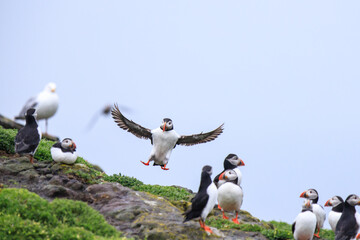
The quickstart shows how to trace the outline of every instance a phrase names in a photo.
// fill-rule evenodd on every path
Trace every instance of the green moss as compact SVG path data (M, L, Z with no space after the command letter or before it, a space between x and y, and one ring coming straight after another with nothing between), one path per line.
M184 189L176 187L171 186L167 186L153 185L145 184L135 178L126 176L122 176L121 174L113 174L115 175L108 176L104 176L104 180L110 182L117 182L126 187L128 187L134 190L148 192L155 195L163 197L171 201L180 201L182 200L189 201L192 196L189 192Z
M14 129L4 129L4 128L0 126L0 150L2 150L9 154L14 154L15 152L15 147L14 140L16 135L18 131Z
M50 149L55 142L53 141L42 139L40 142L36 152L34 156L38 161L52 161L52 157L51 154Z
M0 239L82 239L86 240L95 239L121 239L122 234L106 222L103 216L83 202L63 199L56 199L52 202L48 202L37 195L24 189L2 189L0 193Z

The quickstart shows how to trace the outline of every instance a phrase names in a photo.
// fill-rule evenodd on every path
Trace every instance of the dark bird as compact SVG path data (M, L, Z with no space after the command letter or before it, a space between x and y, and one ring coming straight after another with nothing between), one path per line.
M36 110L33 108L31 108L26 111L25 117L26 123L24 127L19 130L15 138L15 152L21 154L29 154L30 156L30 162L33 163L33 157L39 144L42 135L37 123L36 118Z
M225 169L214 178L214 181L217 187L219 188L222 183L221 180L219 183L219 178L221 174L225 172L227 170L233 170L236 172L237 178L237 184L240 186L242 179L242 175L241 171L236 167L241 166L245 166L245 164L243 160L239 158L236 154L229 154L225 159L223 164Z
M356 211L355 207L356 205L360 205L360 197L354 194L350 194L347 198L344 203L343 211L339 220L336 226L335 235L335 240L349 240L355 238L357 233L359 229L359 224L356 218Z
M215 185L211 179L212 167L207 165L202 168L201 179L199 189L196 195L191 201L192 202L191 209L185 213L184 212L185 217L184 222L194 219L199 218L200 226L202 228L208 233L212 233L212 231L209 227L205 225L205 221L207 216L211 211L214 207L217 197L217 189Z
M295 240L312 240L314 235L314 233L316 226L317 219L313 211L311 200L307 199L304 203L302 207L302 212L298 214L293 224L292 225L292 232Z
M218 187L218 202L221 207L222 214L224 219L228 219L224 212L235 211L236 217L231 220L235 223L239 224L238 218L238 214L242 205L243 199L243 192L242 188L238 184L238 177L235 171L231 169L229 169L220 174L219 181L226 181Z
M321 227L322 228L326 218L326 214L324 208L320 205L318 203L319 196L317 191L314 189L309 189L301 193L300 197L310 199L312 202L313 211L316 216L317 222L316 228L317 232L317 233L313 235L317 237L318 238L320 238L319 234L320 232Z
M150 156L147 162L140 161L145 165L149 165L150 161L154 161L154 165L160 165L162 170L170 170L165 166L167 165L173 148L177 145L182 145L189 146L197 144L204 143L211 141L218 137L223 131L223 124L214 130L210 132L197 134L186 136L177 134L174 129L172 120L168 118L164 118L161 126L152 130L143 127L128 119L123 116L119 109L116 103L111 111L111 113L113 118L115 122L121 128L133 134L137 137L146 139L150 139L153 146Z
M77 159L76 146L75 142L70 138L66 138L59 142L55 143L51 148L51 155L54 161L67 164L71 164L75 163L76 159Z

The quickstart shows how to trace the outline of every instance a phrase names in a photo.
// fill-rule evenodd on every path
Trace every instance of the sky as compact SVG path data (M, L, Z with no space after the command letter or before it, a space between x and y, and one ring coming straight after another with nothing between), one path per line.
M298 196L310 187L319 191L319 203L323 205L332 196L339 195L344 198L353 193L359 194L360 122L359 104L360 100L360 61L359 1L191 1L0 1L0 78L2 93L0 97L0 113L11 118L18 114L27 99L39 93L48 82L55 82L60 100L59 108L55 116L49 119L49 133L63 138L70 137L76 142L78 154L89 161L102 167L107 174L119 173L135 177L147 184L178 185L197 191L202 167L210 164L213 168L213 177L223 169L223 160L230 153L236 153L247 165L242 167L244 199L242 208L260 219L292 222L301 210L302 199ZM224 132L215 141L194 146L178 146L173 150L168 166L170 171L162 171L160 167L144 166L139 162L148 160L151 149L150 141L138 138L118 127L109 116L101 116L91 129L87 128L90 121L105 105L118 103L126 117L149 129L158 128L165 117L172 118L177 134L186 135L210 131L224 123ZM45 121L39 121L40 127L45 128Z

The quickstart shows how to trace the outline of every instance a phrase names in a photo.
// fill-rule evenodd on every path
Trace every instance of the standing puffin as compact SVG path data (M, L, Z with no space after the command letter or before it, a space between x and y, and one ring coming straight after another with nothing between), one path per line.
M302 207L302 212L298 214L293 224L292 225L292 232L295 240L312 240L314 235L315 230L317 223L317 219L314 213L313 212L313 207L311 203L311 200L307 199L304 203Z
M39 144L42 135L39 127L37 123L36 118L37 114L35 108L31 108L26 111L25 117L26 123L24 127L19 130L15 138L15 152L21 154L29 154L30 156L30 162L33 163L33 157Z
M240 170L236 167L241 166L245 166L245 164L243 160L239 158L236 154L229 154L225 159L223 164L225 169L214 178L214 181L218 188L219 188L222 183L225 182L224 180L219 182L219 178L222 173L223 173L227 170L233 170L236 172L237 178L237 184L240 186L242 178L242 174Z
M200 225L207 233L212 233L212 231L209 227L205 225L205 221L207 216L211 211L213 209L216 202L218 193L215 184L211 181L212 167L207 165L202 168L201 179L199 189L195 197L190 201L192 202L191 209L183 214L185 215L184 222L197 218L199 218Z
M301 193L300 197L309 199L312 201L313 211L316 216L317 220L317 224L316 227L317 233L313 235L316 236L318 238L320 238L319 234L320 232L321 227L322 228L326 218L326 214L324 208L320 205L317 203L319 198L318 192L314 189L309 189Z
M349 240L355 238L357 233L359 229L359 224L356 217L356 211L355 207L356 205L360 205L360 197L354 194L350 194L347 198L344 203L343 211L341 216L336 226L335 235L335 240Z
M343 209L344 202L342 198L339 196L334 196L326 202L324 206L329 207L330 207L331 205L332 209L328 215L328 221L330 225L333 232L335 232L336 226L341 216Z
M57 162L69 164L73 164L76 160L77 159L76 146L75 142L71 139L70 138L66 138L59 142L55 143L51 148L51 155L54 161Z
M235 211L236 217L231 220L235 223L239 224L238 218L238 214L242 205L243 199L243 192L242 188L238 184L238 177L236 171L232 170L233 169L229 169L221 173L219 177L219 181L224 181L218 189L218 202L221 207L222 214L224 219L228 219L224 212L225 211L229 212L230 211Z
M24 119L25 114L29 108L35 108L37 113L37 120L44 119L46 124L45 133L47 133L48 122L48 118L52 117L56 112L58 108L59 102L59 98L56 92L55 93L56 88L56 84L54 83L48 83L45 87L43 91L41 92L35 97L30 98L25 104L21 111L20 112L15 118L16 119Z
M118 107L116 103L111 111L111 113L113 118L115 122L121 128L133 134L137 137L146 139L150 139L153 146L150 156L147 162L140 161L145 165L149 165L150 161L154 161L154 165L160 165L162 170L169 170L166 166L168 163L172 150L177 144L189 146L202 143L208 142L213 140L219 136L223 131L223 124L214 130L210 132L191 135L188 136L184 135L181 136L177 134L173 128L173 124L172 120L168 118L164 118L162 123L160 127L152 130L143 127L128 119L123 116Z

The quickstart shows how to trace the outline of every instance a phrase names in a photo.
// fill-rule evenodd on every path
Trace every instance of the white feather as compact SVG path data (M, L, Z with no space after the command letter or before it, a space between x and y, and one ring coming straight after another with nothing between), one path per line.
M151 131L152 134L153 146L150 156L150 159L155 161L156 164L161 165L165 165L167 164L170 157L172 151L177 142L180 137L174 130L168 131L164 131L159 128L156 128Z
M341 216L342 212L340 212L330 211L328 215L328 221L330 225L333 232L335 232L336 227L337 223L339 220Z
M242 207L243 197L243 192L240 186L230 182L226 182L219 187L218 192L218 200L219 204L224 211L240 211L241 205Z
M206 205L201 214L201 218L204 220L206 219L207 215L211 212L215 205L217 200L218 194L218 190L214 183L212 182L207 189L207 193L209 196L209 198Z
M313 238L313 234L314 234L317 222L316 217L314 213L310 211L307 211L299 213L295 220L295 230L293 234L295 239L296 240L312 240Z
M59 148L55 147L51 147L51 154L54 161L56 162L68 164L72 164L76 161L77 157L77 156L76 152L70 153L72 152L61 152L63 151Z
M317 226L320 230L322 228L326 218L326 213L324 209L318 204L316 203L314 203L312 204L313 208L313 212L316 216L317 222Z

